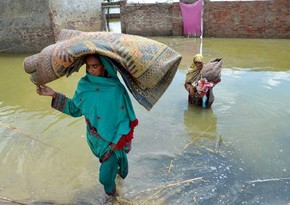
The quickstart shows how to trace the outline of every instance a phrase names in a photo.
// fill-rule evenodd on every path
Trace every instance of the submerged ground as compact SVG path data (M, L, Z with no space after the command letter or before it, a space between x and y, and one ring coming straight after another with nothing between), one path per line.
M10 204L7 199L26 204L204 204L266 204L273 205L290 203L290 173L289 149L290 137L288 125L290 124L289 92L290 80L290 40L234 39L203 39L201 48L201 40L190 38L152 38L168 45L182 54L183 58L172 84L150 112L143 108L132 98L136 113L140 123L136 130L132 150L129 156L130 169L128 178L124 180L118 179L118 187L119 197L113 199L105 196L102 188L98 181L98 172L99 162L91 153L85 139L85 123L83 118L72 118L51 109L49 98L38 96L35 92L35 86L29 81L29 75L24 72L22 63L24 58L30 54L0 54L0 61L0 158L1 162L0 177L0 202ZM202 109L187 105L187 94L183 87L186 70L191 62L192 56L201 50L207 61L215 57L223 57L222 81L214 89L215 101L211 109ZM84 74L83 70L70 77L57 80L48 85L71 98L79 78Z

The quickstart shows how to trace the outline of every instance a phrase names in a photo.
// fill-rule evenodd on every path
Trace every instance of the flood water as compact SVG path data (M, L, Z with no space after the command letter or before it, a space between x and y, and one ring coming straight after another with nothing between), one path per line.
M290 40L228 39L204 38L200 49L201 39L177 37L173 38L155 38L154 39L166 44L182 54L183 58L172 84L151 111L147 111L132 98L135 111L140 123L136 130L132 150L128 156L130 169L128 177L124 180L117 178L118 198L106 197L98 180L99 162L90 151L85 138L85 123L83 118L72 118L52 109L50 105L50 98L37 95L33 86L23 68L23 59L32 54L0 54L0 158L1 162L0 177L0 202L8 204L160 204L262 204L280 205L290 203L290 152L289 148L290 140L289 126L290 122L289 92L290 82ZM193 56L201 49L207 61L216 57L223 57L222 81L214 88L215 100L211 109L203 109L188 105L186 92L183 86L185 75ZM72 98L78 79L85 74L83 69L78 73L74 73L71 77L58 79L48 85Z

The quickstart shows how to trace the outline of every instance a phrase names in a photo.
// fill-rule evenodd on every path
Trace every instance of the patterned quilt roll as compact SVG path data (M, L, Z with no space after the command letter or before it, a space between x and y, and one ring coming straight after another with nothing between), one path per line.
M107 32L85 32L63 29L60 33L56 43L45 48L39 53L25 58L24 63L24 68L26 72L30 74L30 78L33 83L37 85L42 85L55 80L63 76L68 76L72 73L78 71L84 63L84 56L88 54L99 54L109 57L121 75L127 87L137 101L147 109L150 110L166 90L172 81L181 60L181 55L169 47L161 43L144 37L132 35Z

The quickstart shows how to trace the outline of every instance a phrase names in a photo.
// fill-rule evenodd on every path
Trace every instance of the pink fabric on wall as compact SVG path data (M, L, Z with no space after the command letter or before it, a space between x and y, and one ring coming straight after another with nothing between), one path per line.
M183 35L188 36L188 35L193 36L199 36L202 34L201 27L201 20L202 4L202 0L198 0L198 1L192 4L188 4L182 3L180 0L179 5L181 10L183 22Z

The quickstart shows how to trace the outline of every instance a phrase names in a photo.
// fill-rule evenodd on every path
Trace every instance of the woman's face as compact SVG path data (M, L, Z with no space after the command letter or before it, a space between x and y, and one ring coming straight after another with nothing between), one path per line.
M93 56L89 56L85 59L86 65L86 69L87 73L91 74L89 75L98 76L105 76L105 69L102 63L97 57Z
M196 66L198 69L202 69L203 67L203 62L194 62Z

